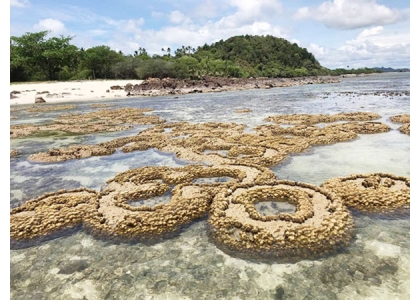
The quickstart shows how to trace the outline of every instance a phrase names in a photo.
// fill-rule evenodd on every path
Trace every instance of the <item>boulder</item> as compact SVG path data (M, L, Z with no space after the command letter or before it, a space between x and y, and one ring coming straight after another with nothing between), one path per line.
M46 102L43 98L42 96L36 96L35 99L35 103L45 103Z

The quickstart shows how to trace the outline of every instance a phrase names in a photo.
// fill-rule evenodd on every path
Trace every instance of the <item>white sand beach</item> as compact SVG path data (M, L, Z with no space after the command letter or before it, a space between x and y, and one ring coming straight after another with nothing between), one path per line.
M40 96L48 103L55 103L60 102L64 103L70 101L108 99L112 99L117 97L122 98L127 97L127 93L124 89L118 90L112 90L110 86L119 86L124 88L126 84L130 83L134 85L142 82L142 80L85 80L81 81L52 82L28 83L24 83L10 84L10 93L13 93L14 98L10 99L10 105L25 104L34 104L36 97Z

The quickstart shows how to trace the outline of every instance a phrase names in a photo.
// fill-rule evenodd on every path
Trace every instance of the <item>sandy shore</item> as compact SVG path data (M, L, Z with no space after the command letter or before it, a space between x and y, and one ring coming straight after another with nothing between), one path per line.
M23 104L31 104L35 103L36 98L40 97L48 103L67 102L81 100L92 100L109 99L145 96L182 95L192 93L202 93L232 91L238 90L261 89L311 84L335 83L340 81L339 77L327 76L308 76L310 77L288 78L238 78L205 77L199 80L180 80L168 78L162 79L152 78L145 80L92 80L61 82L48 82L32 83L10 84L10 105ZM133 87L124 89L129 83Z
M36 96L40 96L48 103L52 103L85 100L112 99L117 97L122 98L127 97L127 93L123 90L112 90L110 86L119 86L124 87L127 83L136 84L140 84L143 80L135 80L91 80L60 82L21 83L17 84L10 84L10 92L15 98L10 99L10 105L25 104L34 104Z

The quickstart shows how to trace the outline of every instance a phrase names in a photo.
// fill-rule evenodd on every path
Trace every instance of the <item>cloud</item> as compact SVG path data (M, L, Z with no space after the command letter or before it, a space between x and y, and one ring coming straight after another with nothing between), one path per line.
M342 30L347 29L353 29L372 26L392 24L407 19L406 12L395 9L392 9L376 3L376 0L335 0L332 2L330 1L324 2L319 6L315 8L305 7L299 9L295 15L295 19L312 19L321 22L330 28L338 29Z
M229 4L237 9L236 13L223 18L219 22L220 25L232 28L259 21L267 21L274 17L278 17L282 12L282 6L278 1L274 0L250 0L246 1L238 0L231 0Z
M170 14L170 21L173 23L178 24L188 19L184 14L179 11L172 11Z
M63 33L66 29L65 30L65 25L60 21L55 19L47 18L49 19L44 19L39 21L34 27L35 30L39 30L43 31L44 30L51 31L52 34L58 34Z
M150 29L143 26L136 26L136 30L123 30L115 31L112 39L106 42L111 48L120 50L127 54L131 54L140 47L145 47L149 54L161 54L161 49L170 47L173 51L182 46L182 45L195 47L203 45L205 43L210 44L220 40L229 38L233 36L249 34L254 35L271 35L279 37L286 37L285 31L280 27L270 22L270 18L275 18L281 14L282 8L279 2L275 0L251 0L247 1L231 0L227 2L234 10L229 14L214 20L207 20L202 23L198 22L194 17L189 17L183 12L175 10L166 15L169 24L159 29ZM121 21L114 21L112 25L123 29ZM208 0L200 4L202 5L212 3L217 0ZM161 17L161 14L152 13L152 17Z
M144 20L145 19L141 18L136 20L131 19L126 21L122 21L120 22L121 28L125 28L123 30L127 32L137 32L139 27L140 27L144 24Z
M30 6L29 5L29 1L25 0L19 1L21 0L10 0L10 6L14 7L18 7L22 8Z
M381 66L398 68L401 67L408 67L410 60L410 37L408 33L401 33L390 31L379 26L364 30L354 39L347 40L341 45L334 49L325 47L315 44L309 44L308 49L322 65L328 68L344 68L349 65L351 68L374 67L381 67Z
M222 14L227 10L228 10L230 6L227 1L219 0L206 0L204 1L197 1L197 4L190 10L189 14L191 18L198 19L206 19L204 20L212 19L216 18Z
M181 24L176 26L170 26L164 27L159 30L145 29L139 28L137 33L133 35L122 32L118 32L108 44L111 48L120 50L127 54L131 54L140 47L145 47L149 54L161 54L161 49L169 47L174 51L176 48L180 48L182 45L195 47L203 45L205 43L210 44L221 39L226 39L238 35L252 34L253 35L272 35L280 37L285 37L283 30L279 26L275 26L267 22L257 21L237 27L228 27L222 22L208 22L203 25L197 25L190 22Z
M309 52L313 54L316 58L323 57L327 52L325 48L316 44L312 43L311 43L307 49Z
M372 36L377 35L384 30L382 26L377 26L372 28L363 30L363 32L359 34L358 38L363 38Z

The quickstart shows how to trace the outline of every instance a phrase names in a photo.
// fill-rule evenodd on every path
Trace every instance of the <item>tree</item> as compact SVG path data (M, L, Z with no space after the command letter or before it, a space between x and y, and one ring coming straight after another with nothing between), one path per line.
M42 31L34 33L26 33L20 37L12 36L10 39L10 47L11 53L10 57L11 73L11 80L19 79L32 80L52 80L59 79L59 72L65 67L69 69L75 69L78 62L79 51L77 47L70 44L72 37L67 37L61 36L47 39L48 31Z
M16 77L28 80L33 79L30 77L42 71L40 66L38 62L40 62L42 58L43 47L42 44L44 43L46 35L48 34L48 30L35 33L27 33L19 37L13 36L10 38L11 56L10 54L11 77L12 82Z
M189 56L183 56L178 59L177 60L175 66L175 70L178 78L189 78L193 79L198 77L198 72L200 68L200 65L197 59L193 57Z
M112 66L119 62L123 60L123 56L112 50L107 46L102 45L87 49L84 56L83 65L87 68L92 72L93 79L100 78L108 78L113 77Z
M60 36L60 38L55 37L47 40L46 43L46 49L43 53L44 62L48 76L50 80L56 79L57 74L65 67L69 68L71 70L75 70L79 61L78 48L75 46L69 44L71 37L66 37Z
M174 69L174 63L172 62L157 58L153 58L155 59L150 59L142 61L141 65L136 69L137 76L141 79L146 79L150 77L157 78L176 77Z
M123 59L112 66L112 71L114 75L115 78L128 79L133 79L137 78L137 74L135 70L137 68L141 65L141 60L130 55L128 56L123 57Z

